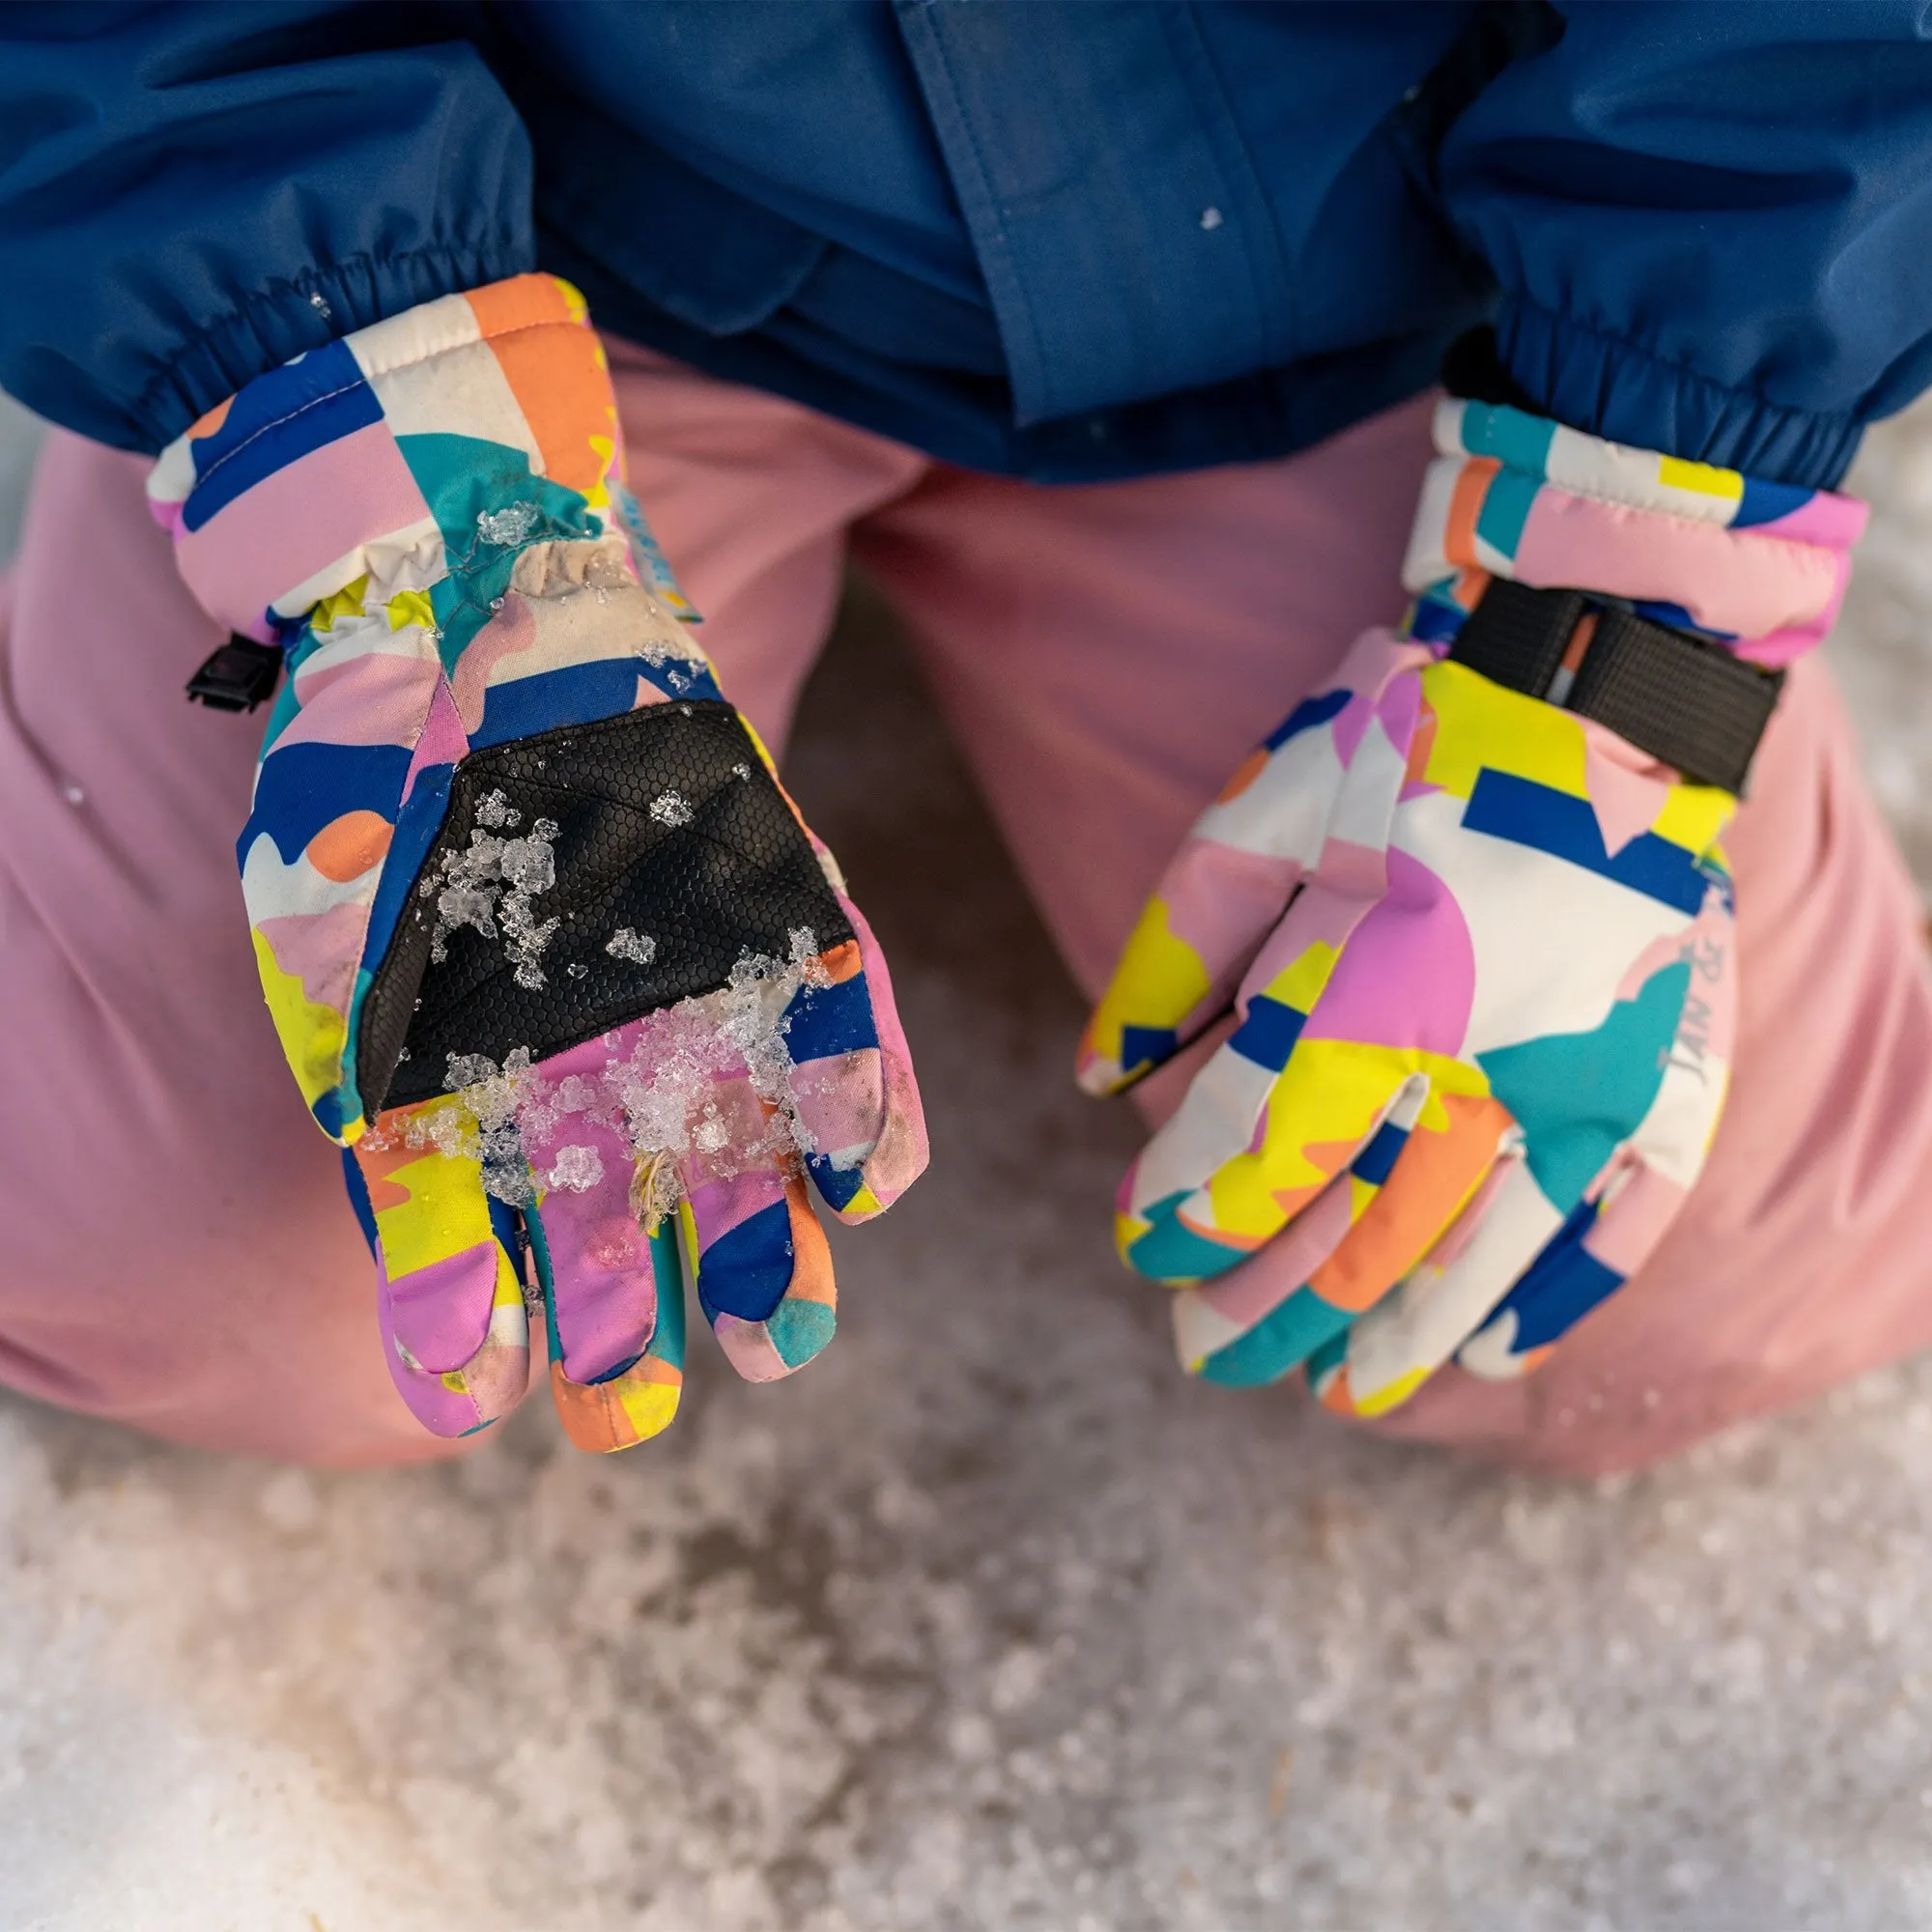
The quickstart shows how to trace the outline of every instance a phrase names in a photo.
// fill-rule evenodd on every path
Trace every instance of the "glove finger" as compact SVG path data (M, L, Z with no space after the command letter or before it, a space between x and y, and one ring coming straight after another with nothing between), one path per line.
M1700 1174L1726 1100L1736 1024L1735 937L1726 895L1715 895L1686 939L1690 983L1658 1091L1630 1141L1489 1320L1458 1351L1459 1365L1485 1378L1508 1378L1533 1371L1571 1327L1623 1285L1660 1244Z
M768 1150L770 1110L743 1078L717 1082L709 1104L717 1152L695 1149L682 1161L684 1192L677 1214L684 1261L702 1310L724 1352L740 1375L752 1381L774 1380L790 1374L829 1344L836 1327L836 1292L830 1251L795 1162Z
M1731 1055L1737 1035L1737 937L1727 878L1714 884L1697 917L1680 939L1674 961L1638 986L1638 998L1681 973L1684 992L1661 1050L1662 1077L1632 1134L1592 1181L1557 1236L1456 1357L1464 1369L1490 1379L1529 1374L1588 1312L1616 1293L1657 1247L1702 1172L1731 1082Z
M1303 1037L1308 1016L1346 958L1342 948L1374 902L1312 885L1300 893L1252 966L1240 993L1239 1025L1196 1073L1175 1113L1154 1132L1123 1180L1116 1217L1116 1241L1128 1265L1155 1280L1189 1281L1223 1273L1256 1252L1342 1170L1373 1134L1414 1066L1415 1056L1355 1042Z
M780 1026L792 1067L788 1082L806 1168L819 1196L841 1221L857 1224L882 1211L911 1185L927 1165L929 1147L921 1098L883 953L862 913L841 894L841 904L857 937L820 955L818 972L810 976L789 1003Z
M379 1320L390 1372L406 1404L432 1433L447 1436L468 1435L498 1419L522 1400L527 1381L528 1347L518 1212L484 1190L480 1159L445 1130L439 1143L424 1131L434 1114L448 1127L455 1114L448 1102L432 1102L384 1114L344 1160L355 1176L351 1190L379 1265Z
M608 1119L581 1111L528 1120L524 1143L542 1197L525 1216L546 1312L553 1399L571 1441L593 1454L623 1449L662 1432L675 1416L682 1386L683 1303L673 1227L661 1216L655 1240L642 1223L637 1163L621 1131Z
M1118 1093L1166 1062L1228 1009L1262 946L1305 878L1352 869L1352 861L1380 849L1415 731L1419 701L1414 679L1385 693L1387 671L1399 667L1380 633L1369 635L1352 653L1337 687L1302 702L1242 764L1201 818L1147 903L1080 1041L1075 1075L1088 1093Z
M1176 1326L1187 1366L1210 1381L1243 1386L1279 1379L1348 1326L1415 1267L1472 1198L1497 1158L1511 1124L1505 1109L1487 1095L1433 1094L1427 1078L1412 1075L1376 1133L1346 1171L1255 1259L1227 1277L1177 1294Z
M1342 1358L1311 1360L1310 1375L1324 1405L1345 1414L1378 1415L1399 1406L1480 1327L1562 1226L1564 1217L1549 1203L1514 1137L1469 1202L1426 1259L1390 1293L1364 1313L1350 1329Z
M1196 1073L1179 1108L1151 1138L1124 1184L1116 1238L1130 1266L1169 1282L1203 1279L1234 1268L1279 1232L1365 1147L1406 1079L1421 1071L1442 1093L1480 1093L1483 1079L1454 1058L1467 1016L1458 974L1439 950L1465 936L1439 878L1385 843L1406 769L1397 752L1417 740L1418 683L1409 677L1385 694L1383 708L1397 711L1390 734L1364 725L1333 813L1321 874L1302 889L1252 962L1237 995L1238 1026Z
M1248 1262L1213 1280L1175 1290L1173 1316L1178 1351L1185 1370L1230 1385L1253 1385L1278 1378L1273 1361L1303 1339L1310 1349L1350 1317L1310 1293L1308 1284L1347 1241L1362 1208L1375 1199L1428 1100L1427 1076L1411 1075L1397 1091L1379 1122L1353 1159Z
M1633 1162L1601 1198L1581 1202L1483 1324L1457 1350L1458 1365L1486 1379L1510 1379L1535 1371L1571 1327L1621 1287L1660 1239L1684 1204L1686 1191L1654 1169Z
M789 1005L781 1023L793 1072L790 1082L796 1120L810 1147L801 1149L820 1196L841 1220L858 1224L884 1210L923 1173L929 1159L928 1136L909 1048L898 1017L885 957L868 923L851 899L836 857L812 830L780 778L776 762L749 720L740 719L767 772L810 843L856 938L820 954L821 983L804 985Z

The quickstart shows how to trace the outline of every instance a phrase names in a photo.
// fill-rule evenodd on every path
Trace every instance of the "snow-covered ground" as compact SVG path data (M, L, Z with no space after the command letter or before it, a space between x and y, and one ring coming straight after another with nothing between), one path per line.
M821 678L789 776L860 884L891 950L934 1121L934 1173L878 1228L838 1239L843 1319L838 1346L804 1377L766 1390L737 1385L700 1336L685 1416L661 1443L610 1462L570 1452L539 1402L464 1468L329 1477L222 1460L0 1401L0 1926L9 1932L1469 1932L1932 1927L1932 1362L1878 1376L1804 1412L1740 1431L1658 1474L1590 1487L1507 1476L1359 1438L1290 1400L1191 1385L1172 1368L1159 1297L1127 1285L1109 1254L1106 1210L1131 1124L1073 1094L1065 1067L1079 1012L880 619L861 599ZM1861 475L1881 509L1837 654L1866 722L1874 778L1932 879L1932 804L1921 782L1932 685L1920 631L1932 610L1932 412L1875 437Z

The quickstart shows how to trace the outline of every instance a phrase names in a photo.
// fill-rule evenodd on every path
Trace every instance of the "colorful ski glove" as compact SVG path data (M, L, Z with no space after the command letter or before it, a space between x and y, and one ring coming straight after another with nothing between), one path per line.
M1300 1366L1328 1406L1370 1415L1401 1404L1451 1357L1482 1377L1512 1377L1532 1367L1653 1252L1701 1170L1725 1099L1737 1007L1731 884L1719 842L1737 804L1597 722L1620 703L1672 742L1728 748L1721 724L1658 717L1657 691L1747 688L1825 634L1845 587L1848 550L1864 518L1853 499L1767 484L1601 441L1507 407L1449 401L1425 489L1404 584L1419 594L1402 632L1376 631L1261 745L1204 814L1146 908L1082 1040L1079 1078L1091 1092L1120 1092L1231 1015L1233 1028L1122 1180L1116 1238L1130 1268L1175 1288L1177 1340L1190 1371L1232 1385L1270 1382ZM1459 660L1497 579L1514 609L1539 592L1586 588L1565 611L1580 617L1530 686L1511 689ZM1633 708L1591 653L1632 641L1684 654ZM1776 690L1744 690L1761 724Z
M722 696L671 580L624 487L620 435L605 356L574 289L533 274L435 301L334 342L257 380L162 453L149 487L188 585L220 622L287 655L239 853L263 985L287 1057L318 1123L348 1150L344 1170L379 1264L383 1343L403 1399L433 1432L467 1435L509 1411L526 1386L528 1308L547 1321L554 1397L573 1440L594 1451L626 1447L667 1426L681 1389L684 1271L729 1359L751 1380L788 1375L826 1344L836 1323L833 1268L803 1178L841 1220L869 1219L911 1184L927 1158L920 1098L883 960L830 855L804 825L751 726Z

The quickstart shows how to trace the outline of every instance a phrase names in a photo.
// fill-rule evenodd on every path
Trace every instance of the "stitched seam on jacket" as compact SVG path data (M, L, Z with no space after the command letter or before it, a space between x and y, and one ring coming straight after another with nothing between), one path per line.
M324 280L338 280L357 270L377 271L412 263L454 263L479 260L491 251L492 243L483 241L470 244L439 244L383 257L364 252L342 259L325 271L312 270L300 277L283 278L270 287L256 292L211 320L191 337L147 381L130 405L129 415L145 427L151 420L155 399L172 384L180 365L220 332L245 321L254 312L280 300L276 291L320 293L314 285ZM156 438L157 447L164 447L191 426L191 422L174 436Z
M1532 312L1566 330L1588 337L1624 355L1644 359L1683 380L1686 384L1710 391L1719 397L1735 397L1767 411L1807 422L1862 429L1863 420L1850 411L1819 411L1781 401L1757 388L1730 384L1698 370L1632 336L1616 333L1567 312L1551 308L1520 291L1507 291L1504 298L1520 309Z

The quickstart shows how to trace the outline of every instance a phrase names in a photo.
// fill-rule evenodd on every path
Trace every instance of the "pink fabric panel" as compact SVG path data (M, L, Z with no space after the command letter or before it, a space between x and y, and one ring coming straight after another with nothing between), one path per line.
M373 424L306 454L299 462L271 474L227 505L197 531L184 532L177 549L181 574L206 610L217 612L230 629L265 637L264 616L269 603L360 545L420 522L431 513L388 429Z
M862 963L871 993L879 1048L885 1113L884 1132L863 1165L867 1182L881 1208L889 1206L923 1173L929 1159L929 1146L911 1052L895 1007L888 962L860 908L841 894L840 902L859 944Z
M883 1057L878 1048L867 1047L795 1066L790 1084L799 1121L809 1132L812 1151L823 1153L862 1148L876 1140L881 1127L886 1090L883 1075Z
M1475 987L1474 952L1461 909L1436 876L1404 850L1393 848L1386 854L1390 893L1366 915L1312 1011L1305 1032L1307 1037L1372 1042L1451 1056L1460 1052L1467 1033Z
M1829 492L1816 492L1798 509L1782 517L1745 527L1752 533L1817 544L1847 552L1861 540L1869 520L1869 505L1861 498Z
M416 741L403 789L403 799L406 804L413 788L418 774L425 770L456 762L468 753L469 742L447 683L440 675L427 717Z
M1189 838L1179 864L1165 875L1160 888L1171 932L1193 947L1207 964L1222 976L1238 975L1261 937L1280 919L1303 871L1297 860L1265 856L1209 840Z
M300 979L305 998L346 1016L361 946L371 913L371 905L349 899L318 913L296 914L265 920L259 930L281 971Z
M437 660L374 653L350 666L335 668L321 680L303 681L303 707L290 722L277 741L280 746L305 742L402 747L412 743L443 672Z
M1844 558L1834 552L1687 519L1635 511L1546 487L1538 493L1519 539L1510 575L1522 583L1543 587L1583 583L1611 595L1677 604L1712 629L1748 639L1809 630L1823 619L1842 593Z
M462 1367L479 1350L489 1327L497 1279L498 1250L492 1240L449 1256L403 1277L389 1279L388 1291L394 1333L416 1360L433 1375L440 1375Z
M1264 1266L1245 1262L1215 1280L1198 1286L1193 1293L1227 1320L1251 1325L1263 1319L1297 1289L1334 1253L1350 1230L1352 1177L1345 1171L1330 1181L1267 1248Z

